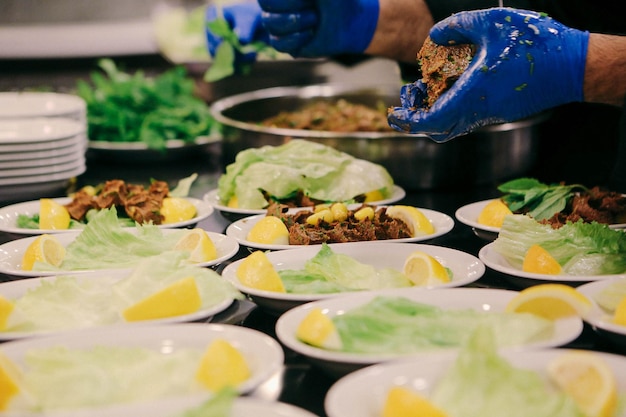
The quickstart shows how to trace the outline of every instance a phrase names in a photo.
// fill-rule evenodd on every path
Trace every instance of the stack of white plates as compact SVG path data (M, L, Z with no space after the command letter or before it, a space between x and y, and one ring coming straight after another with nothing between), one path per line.
M0 93L0 202L7 202L46 197L66 187L69 181L86 170L85 154L87 146L86 104L80 97L67 94L49 93Z

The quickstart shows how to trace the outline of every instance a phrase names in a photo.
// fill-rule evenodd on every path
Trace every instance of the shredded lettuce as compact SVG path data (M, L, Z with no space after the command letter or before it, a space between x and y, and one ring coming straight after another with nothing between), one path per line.
M204 351L200 348L180 348L166 354L154 349L149 348L98 345L91 348L74 349L63 346L57 346L29 349L25 354L21 369L23 380L21 396L13 400L9 405L9 411L37 411L42 413L80 408L132 403L206 392L194 377Z
M120 226L115 207L104 209L94 214L90 221L73 242L66 247L66 255L61 265L57 268L42 262L35 262L33 269L39 271L103 269L108 268L128 268L136 266L140 261L148 257L159 255L172 249L176 243L186 231L182 229L178 230L169 229L167 233L153 224L136 225L134 233Z
M328 146L305 140L297 139L280 146L265 146L258 148L250 148L239 152L234 162L226 167L226 172L218 179L218 195L221 200L226 202L236 195L239 207L243 208L260 209L268 206L261 189L279 199L284 198L299 190L311 198L323 201L350 201L357 196L376 190L381 190L386 197L391 194L393 186L393 179L384 167L365 160L359 159Z
M600 307L613 314L620 302L626 297L626 279L621 279L608 285L597 293L593 295L593 298Z
M545 339L551 336L554 330L554 322L529 314L491 312L487 313L469 309L449 310L399 297L377 296L369 302L357 308L351 309L332 318L341 338L343 345L342 351L375 354L390 353L407 354L442 348L458 348L464 345L474 329L481 325L490 327L496 336L496 346L514 346Z
M467 344L460 352L453 365L436 384L430 398L433 403L444 409L448 417L500 417L504 415L511 417L583 417L584 415L569 397L550 386L547 380L535 371L515 367L497 353L497 344L494 338L494 332L480 325L470 337Z
M230 417L234 401L238 395L237 391L227 386L219 391L213 396L198 406L191 409L186 410L182 413L176 415L171 417Z
M537 244L549 252L562 267L564 273L577 276L592 275L618 274L626 272L626 234L622 231L611 229L606 225L594 222L588 223L581 221L567 223L556 230L549 225L542 224L525 215L511 215L506 217L496 240L493 245L494 250L501 255L513 266L521 269L524 257L531 245Z
M361 263L355 259L347 255L334 252L328 244L323 243L317 254L312 258L306 261L303 270L282 270L278 271L288 293L328 293L361 290L372 290L386 288L408 287L413 285L403 273L392 268L385 268L377 269L370 265Z
M198 267L185 262L185 254L181 252L167 252L160 256L143 260L129 275L121 279L108 275L101 276L96 279L79 279L74 275L57 277L53 279L42 281L40 285L27 291L24 295L14 300L14 308L5 331L14 332L22 332L55 330L90 327L124 323L121 313L124 309L146 297L157 292L179 280L190 277L195 280L202 302L200 309L208 309L226 300L240 299L244 296L231 284L211 269Z

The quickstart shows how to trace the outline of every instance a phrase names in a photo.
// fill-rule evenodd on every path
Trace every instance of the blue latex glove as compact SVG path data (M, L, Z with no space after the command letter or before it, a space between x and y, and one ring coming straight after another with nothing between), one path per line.
M269 44L269 35L262 25L261 15L262 11L257 2L252 2L240 3L219 7L214 5L207 7L206 14L206 21L209 22L221 17L228 23L242 45L246 45L256 41L261 41ZM215 56L217 49L222 42L222 38L217 36L207 29L206 33L208 49L211 56ZM254 52L236 57L243 62L254 62L256 55ZM220 7L222 12L220 15Z
M353 53L358 54L363 52L370 43L377 25L379 10L378 0L259 0L263 13L263 24L270 34L270 43L277 50L288 53L296 57L319 57Z
M559 105L583 100L583 83L589 33L569 28L546 16L535 12L505 8L496 8L484 10L463 12L453 15L435 25L430 32L431 39L438 44L475 44L478 50L468 68L456 82L427 111L423 107L426 90L425 85L420 81L403 86L401 90L401 107L396 107L388 116L389 124L398 131L426 134L436 141L443 142L485 125L515 121Z

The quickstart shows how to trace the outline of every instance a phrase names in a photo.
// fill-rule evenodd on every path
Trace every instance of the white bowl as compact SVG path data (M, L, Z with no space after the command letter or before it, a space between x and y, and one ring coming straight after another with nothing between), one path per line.
M361 263L371 265L377 269L386 268L391 268L402 271L406 258L415 251L422 251L434 257L452 272L452 280L448 283L442 283L435 286L411 287L417 289L425 289L462 286L478 280L485 273L485 266L480 260L473 256L464 252L448 248L433 245L406 243L395 243L378 241L365 244L361 242L340 243L329 245L333 252L347 255ZM248 294L255 303L273 313L280 313L307 302L345 295L347 292L339 293L321 294L317 293L307 294L282 293L259 290L242 284L236 276L236 271L243 261L242 259L229 264L222 272L222 276L231 282L243 293ZM321 248L319 245L302 247L288 251L276 251L267 253L268 258L277 271L289 269L302 270L306 262L317 254Z

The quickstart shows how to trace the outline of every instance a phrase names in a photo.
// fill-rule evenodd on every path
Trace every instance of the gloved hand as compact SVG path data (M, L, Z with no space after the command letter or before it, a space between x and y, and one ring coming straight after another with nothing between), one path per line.
M210 22L218 18L222 18L228 23L230 27L236 35L241 45L246 45L256 41L261 41L269 44L269 33L263 28L261 18L261 9L256 1L252 1L223 6L212 5L206 8L206 22ZM223 40L221 36L216 35L207 28L206 33L208 49L211 56L215 56L217 49ZM236 58L242 62L254 62L256 55L255 53L249 53Z
M319 57L353 53L362 53L369 45L377 25L379 10L378 0L258 0L263 12L263 24L270 34L270 43L276 50L288 53L295 57Z
M486 125L518 120L562 104L583 100L583 83L589 33L569 28L546 16L535 12L505 8L492 8L487 10L460 12L438 23L431 29L430 37L437 44L475 44L478 50L468 68L454 84L428 109L422 108L427 92L424 84L420 81L403 86L401 90L401 107L394 108L388 115L389 124L398 131L426 134L436 141L443 142Z

